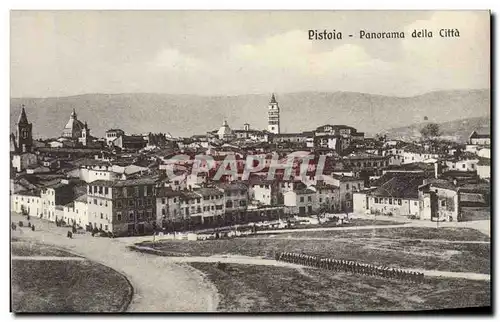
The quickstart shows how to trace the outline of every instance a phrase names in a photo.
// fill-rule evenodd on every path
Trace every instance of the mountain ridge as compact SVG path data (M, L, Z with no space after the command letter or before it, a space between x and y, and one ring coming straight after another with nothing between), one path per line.
M88 122L92 135L103 136L105 131L110 128L120 128L130 133L169 132L176 136L187 136L206 133L219 127L225 119L233 129L242 128L244 123L249 123L253 129L265 129L267 125L267 107L271 94L256 94L207 96L186 94L140 93L121 93L117 94L95 93L89 93L70 96L39 98L11 98L11 132L13 132L21 104L25 104L29 121L33 123L34 137L58 137L67 121L71 112L75 108L79 119ZM352 92L310 92L277 93L276 97L280 105L282 132L293 132L311 130L328 123L349 125L369 134L374 134L386 129L401 127L416 123L428 116L430 121L439 123L451 120L490 115L490 92L486 88L474 90L458 90L436 91L409 97L401 97Z

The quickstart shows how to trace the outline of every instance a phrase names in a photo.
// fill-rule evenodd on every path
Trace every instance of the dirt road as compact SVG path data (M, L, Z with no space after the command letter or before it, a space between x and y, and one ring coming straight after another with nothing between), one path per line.
M72 239L66 238L67 228L56 227L55 223L50 223L31 217L31 221L37 229L33 232L28 228L19 228L11 233L13 237L56 246L112 268L126 276L134 287L134 295L127 311L134 312L215 312L218 304L218 295L213 285L203 278L200 272L189 268L184 264L174 262L162 257L130 251L125 244L117 239L98 237L92 237L86 234L74 234ZM26 219L14 213L11 218L15 222Z

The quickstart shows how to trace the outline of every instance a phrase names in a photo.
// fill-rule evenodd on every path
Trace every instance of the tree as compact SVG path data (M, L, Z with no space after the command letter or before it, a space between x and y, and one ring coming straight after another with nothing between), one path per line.
M426 139L440 136L440 132L439 125L435 123L427 123L420 131L420 132L423 138Z

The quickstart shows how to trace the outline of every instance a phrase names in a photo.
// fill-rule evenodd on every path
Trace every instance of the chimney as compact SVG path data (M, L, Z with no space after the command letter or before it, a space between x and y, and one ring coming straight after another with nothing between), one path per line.
M244 125L244 129L245 131L249 131L250 129L250 124L246 123Z

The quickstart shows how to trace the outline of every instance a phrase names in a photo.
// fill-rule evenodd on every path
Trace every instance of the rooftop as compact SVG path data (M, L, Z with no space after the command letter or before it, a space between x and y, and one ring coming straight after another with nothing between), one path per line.
M124 187L128 186L145 185L153 185L157 182L153 178L147 177L142 177L140 178L131 179L123 180L110 181L104 180L99 180L91 182L89 185L101 186L110 187Z

